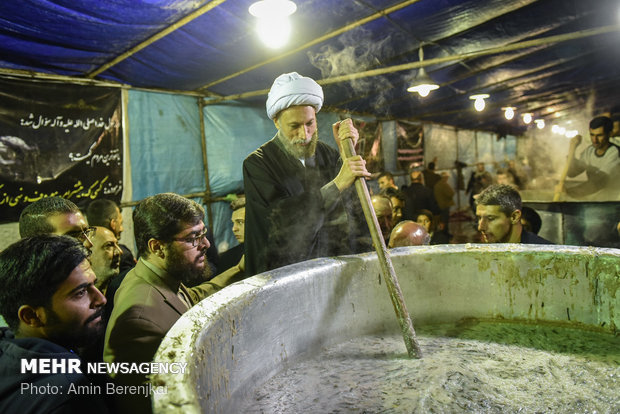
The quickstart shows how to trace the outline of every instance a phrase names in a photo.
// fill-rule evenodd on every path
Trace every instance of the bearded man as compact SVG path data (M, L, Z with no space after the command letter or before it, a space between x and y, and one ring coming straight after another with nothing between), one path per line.
M104 353L104 362L150 362L167 332L186 311L201 300L226 286L238 271L234 268L229 272L225 272L208 281L211 271L206 256L210 244L206 237L207 229L204 224L204 209L197 203L174 193L164 193L146 198L136 208L133 213L134 231L139 258L135 268L129 271L116 293L114 306L106 331ZM150 399L140 394L118 396L119 412L150 412ZM140 385L146 381L146 376L139 374L111 374L118 385ZM189 289L185 285L198 285Z
M102 395L70 392L71 388L80 389L92 386L90 379L86 377L86 365L76 354L77 350L90 348L103 334L103 308L106 303L105 298L95 285L96 277L87 259L88 253L81 243L71 237L52 235L38 235L24 238L8 247L0 255L0 313L11 328L0 328L0 412L11 413L107 413L108 409L101 399ZM73 366L81 367L81 371L24 369L24 361L51 360L65 367ZM47 387L61 392L36 392Z
M317 115L323 104L323 89L313 80L293 72L279 76L271 87L266 103L267 113L279 131L274 137L247 157L243 164L243 170L246 199L245 248L246 274L252 275L289 264L313 258L334 255L356 253L364 249L359 242L360 230L365 228L360 205L351 186L357 177L371 177L360 155L341 160L337 150L318 140ZM333 133L338 147L343 139L351 138L355 146L359 134L349 118L333 125Z

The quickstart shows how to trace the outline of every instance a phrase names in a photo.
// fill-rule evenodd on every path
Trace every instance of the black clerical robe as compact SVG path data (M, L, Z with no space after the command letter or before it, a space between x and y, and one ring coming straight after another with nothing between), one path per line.
M360 204L352 186L341 194L331 180L336 177L341 167L340 156L336 150L319 140L314 158L306 160L306 165L286 152L276 136L248 156L243 163L244 186L246 199L245 224L245 263L247 275L252 275L296 262L318 257L355 253L364 250L358 244L359 231L364 229L363 215Z

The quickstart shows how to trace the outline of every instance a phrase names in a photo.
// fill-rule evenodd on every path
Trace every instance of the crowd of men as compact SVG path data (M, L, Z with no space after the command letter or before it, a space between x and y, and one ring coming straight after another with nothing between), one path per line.
M9 326L0 330L0 412L71 412L85 409L95 412L150 412L149 396L125 394L112 401L96 401L102 396L60 393L56 395L44 394L24 399L20 383L49 384L66 387L100 381L132 386L143 384L149 379L143 374L121 374L92 379L83 374L23 374L20 359L45 358L114 362L151 362L164 336L181 315L204 298L241 279L282 266L313 258L369 251L366 223L353 187L355 179L372 177L361 155L341 156L339 151L318 140L317 114L323 105L323 91L315 81L294 72L278 76L270 90L265 107L277 130L275 136L247 157L243 164L245 195L232 202L233 231L240 245L222 256L215 273L208 252L211 246L202 205L173 193L156 194L141 201L132 213L137 259L128 248L117 243L123 228L122 212L112 200L96 200L83 212L71 201L58 197L46 197L24 208L19 221L20 239L0 253L0 312ZM390 173L382 173L377 180L381 191L371 199L382 233L389 247L450 243L446 228L453 191L447 184L449 176L435 173L434 163L426 169L416 166L410 170L411 185L399 189ZM537 226L535 215L527 217L518 191L511 185L489 183L482 164L473 175L471 189L479 229L483 242L552 244L531 231ZM607 185L614 170L607 166L594 170L597 158L619 150L604 139L609 125L591 124L593 149L576 161L571 168L584 169L597 185ZM359 135L350 118L331 125L338 149L350 139L354 146Z

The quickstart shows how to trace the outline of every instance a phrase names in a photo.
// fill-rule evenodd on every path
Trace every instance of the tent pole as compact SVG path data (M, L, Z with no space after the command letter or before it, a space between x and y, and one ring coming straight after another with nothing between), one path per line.
M460 211L461 207L460 193L461 189L459 189L459 168L455 168L456 174L456 180L455 191L457 198L457 211ZM456 142L456 157L455 161L458 161L459 161L460 154L459 149L459 143L460 139L459 138L460 134L459 133L459 129L455 128ZM461 176L462 174L462 168L461 171ZM456 166L456 162L455 162L455 166ZM464 182L464 178L463 176L463 180ZM449 223L449 218L448 221Z
M202 153L203 165L205 184L205 191L203 199L203 204L205 204L207 209L208 227L213 231L213 215L211 205L211 192L209 179L209 175L207 151L205 130L204 109L203 99L198 97L197 102L199 110L200 130Z

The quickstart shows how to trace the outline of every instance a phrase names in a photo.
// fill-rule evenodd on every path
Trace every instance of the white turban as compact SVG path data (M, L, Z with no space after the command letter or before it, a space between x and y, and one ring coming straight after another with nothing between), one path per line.
M299 105L304 105L313 106L318 113L322 107L324 96L321 86L311 78L302 76L295 72L290 73L283 74L276 78L268 94L266 105L266 110L270 119L274 119L279 112L292 106Z

